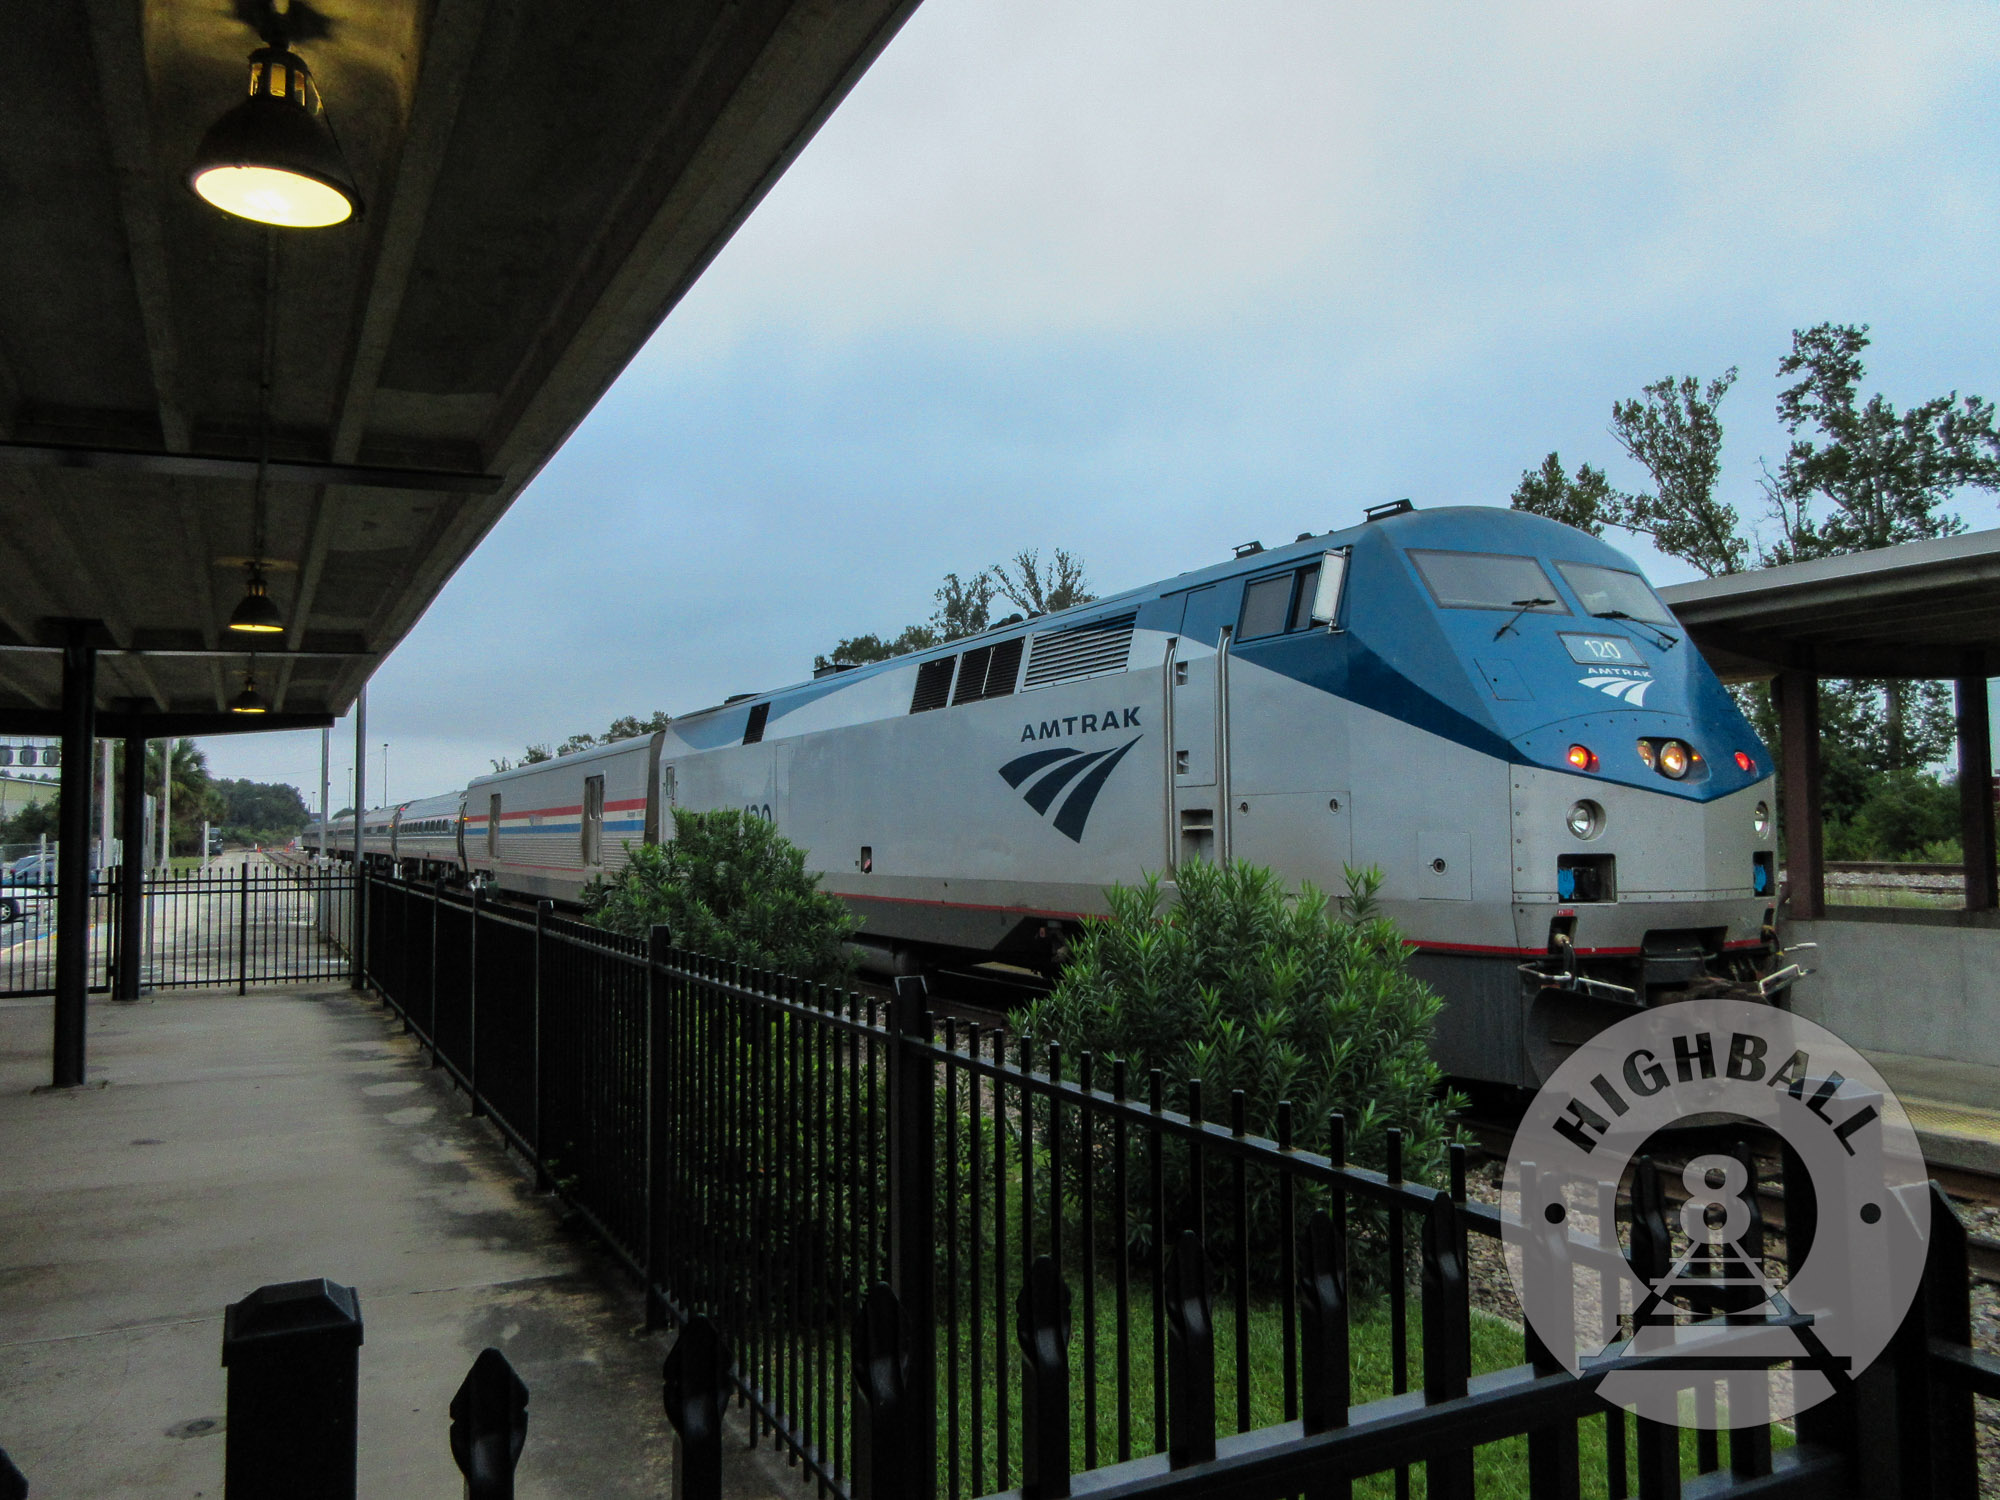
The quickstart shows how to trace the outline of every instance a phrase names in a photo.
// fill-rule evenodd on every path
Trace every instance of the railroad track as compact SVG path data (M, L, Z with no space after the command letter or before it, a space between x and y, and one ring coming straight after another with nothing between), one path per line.
M2000 1205L2000 1177L1952 1167L1933 1167L1932 1176L1953 1199L1983 1206ZM1481 1155L1505 1162L1512 1141L1513 1124L1487 1118L1462 1122L1474 1141L1474 1150ZM1977 1233L1968 1234L1968 1261L1972 1279L2000 1286L2000 1240ZM1782 1240L1785 1229L1784 1200L1779 1189L1759 1184L1758 1195L1760 1213L1766 1233ZM1676 1171L1663 1172L1665 1195L1671 1208L1686 1200ZM1759 1177L1774 1170L1775 1163L1764 1162ZM1621 1191L1620 1204L1629 1204L1629 1194Z

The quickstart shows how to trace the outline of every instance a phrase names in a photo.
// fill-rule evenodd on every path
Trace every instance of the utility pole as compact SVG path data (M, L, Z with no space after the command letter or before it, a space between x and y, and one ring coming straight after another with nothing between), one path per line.
M384 754L384 766L382 795L385 807L390 805L389 784L389 742L384 742L382 747Z
M328 855L327 836L329 819L330 765L330 727L322 729L322 756L320 786L320 835L318 845L318 853L323 860Z
M160 867L163 871L171 868L172 773L175 743L173 736L163 741L163 769L161 807Z
M101 741L103 765L100 810L100 845L97 863L99 870L107 875L112 865L113 829L113 763L114 741L107 739Z

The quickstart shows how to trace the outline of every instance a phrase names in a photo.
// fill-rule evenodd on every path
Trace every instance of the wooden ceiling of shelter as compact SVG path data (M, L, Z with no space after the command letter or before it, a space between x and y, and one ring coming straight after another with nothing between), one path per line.
M1724 681L1762 680L1787 667L1807 668L1826 678L1945 678L1987 675L2000 669L2000 531L1989 530L1805 562L1665 588L1659 591Z
M71 619L100 621L99 704L132 712L217 712L240 685L246 661L224 630L253 548L261 373L268 329L271 353L265 542L270 592L289 625L258 676L281 712L339 714L532 475L560 445L914 7L915 0L605 0L586 5L507 0L311 0L326 35L295 43L313 72L366 204L359 219L327 230L271 231L215 211L184 185L204 130L242 95L255 34L230 0L80 0L9 8L0 75L10 128L0 134L0 713L58 706L61 659L48 651Z

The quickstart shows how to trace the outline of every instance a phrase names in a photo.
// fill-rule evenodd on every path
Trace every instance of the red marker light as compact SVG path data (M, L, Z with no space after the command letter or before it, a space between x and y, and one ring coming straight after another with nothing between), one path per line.
M1755 769L1755 763L1749 754L1740 750L1734 753L1735 761L1740 770L1746 773L1753 773Z
M1579 744L1574 744L1569 747L1566 759L1573 768L1584 771L1594 771L1598 768L1599 762L1597 755L1586 747Z

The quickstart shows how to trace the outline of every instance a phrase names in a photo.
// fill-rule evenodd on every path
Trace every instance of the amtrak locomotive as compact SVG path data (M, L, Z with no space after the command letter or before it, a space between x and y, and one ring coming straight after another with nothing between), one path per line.
M1104 887L1200 860L1245 859L1337 892L1346 865L1379 867L1384 905L1414 947L1414 968L1449 1001L1435 1049L1444 1068L1462 1077L1535 1085L1584 1037L1634 1007L1717 990L1773 998L1797 973L1777 944L1771 756L1634 564L1604 541L1543 518L1489 507L1415 511L1399 501L1363 523L1069 610L681 717L662 732L475 780L464 792L365 815L368 856L562 901L625 864L627 845L673 836L668 808L740 808L773 821L857 914L870 966L903 973L943 959L994 958L1051 968L1077 923L1105 910ZM331 835L335 854L352 848L352 825Z

